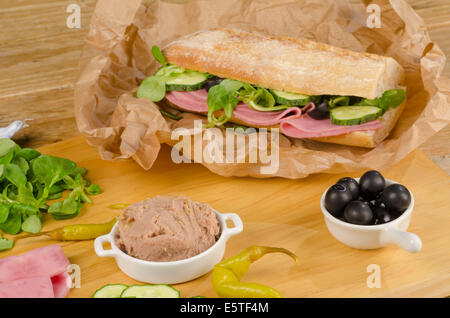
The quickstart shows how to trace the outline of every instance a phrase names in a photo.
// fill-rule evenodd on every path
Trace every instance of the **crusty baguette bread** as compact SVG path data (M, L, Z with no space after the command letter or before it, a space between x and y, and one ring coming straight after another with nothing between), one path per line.
M382 128L375 130L361 131L357 131L335 136L315 138L310 138L310 139L323 142L368 148L374 148L386 138L395 125L398 119L403 111L406 104L406 100L403 103L394 109L389 110L382 116L378 118L382 124ZM229 122L244 126L248 126L248 124L232 116ZM172 103L166 99L163 101L172 108L182 111L187 111L182 108ZM279 125L269 126L261 126L253 125L254 128L265 128L269 129L274 128L279 128ZM223 114L223 111L218 111L214 113L218 117ZM206 113L202 113L200 114L207 115Z
M393 58L366 53L361 53L307 40L287 37L274 37L227 29L215 29L191 34L171 43L162 51L168 62L189 69L203 72L207 72L220 77L234 79L263 87L310 95L345 95L372 98L379 97L384 91L401 87L404 80L404 70Z
M310 95L344 95L371 98L380 97L385 90L404 88L405 75L402 67L392 58L366 53L361 53L307 40L285 37L274 37L227 29L214 29L188 35L169 44L162 52L168 62L188 69L210 73L217 76L242 81L263 87ZM388 111L379 118L383 127L377 130L353 132L335 136L315 138L311 139L323 142L371 148L375 147L390 134L405 106L406 102L394 109ZM230 121L240 125L248 125L233 116ZM184 111L179 106L171 104L166 98L166 103L175 108ZM278 125L271 127L253 127L258 128L278 128ZM220 116L220 111L214 114Z

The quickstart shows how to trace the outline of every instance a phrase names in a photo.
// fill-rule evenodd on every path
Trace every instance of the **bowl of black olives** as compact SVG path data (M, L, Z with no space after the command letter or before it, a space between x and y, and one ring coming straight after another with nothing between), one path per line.
M359 178L344 177L340 179L323 193L321 200L321 208L329 231L336 239L349 246L359 249L374 249L382 247L390 243L395 243L409 252L419 252L423 243L417 235L406 231L409 225L414 205L414 198L411 192L404 186L394 181L386 179L377 171L372 170L366 172Z

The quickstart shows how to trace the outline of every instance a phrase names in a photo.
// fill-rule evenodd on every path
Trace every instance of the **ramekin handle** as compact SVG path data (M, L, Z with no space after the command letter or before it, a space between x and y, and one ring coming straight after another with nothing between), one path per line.
M110 243L111 245L111 235L109 234L107 234L96 238L94 242L94 247L96 254L100 257L115 257L115 253L111 250L105 250L103 247L103 243Z
M227 235L229 237L236 235L242 232L243 230L243 224L238 214L232 213L227 213L222 215L225 222L225 227L224 231ZM226 220L231 220L234 224L234 228L228 228L226 224Z
M395 243L397 245L401 247L409 252L416 253L420 251L422 247L422 242L419 236L413 233L408 232L399 230L394 228L389 228L381 232L380 240L381 244Z

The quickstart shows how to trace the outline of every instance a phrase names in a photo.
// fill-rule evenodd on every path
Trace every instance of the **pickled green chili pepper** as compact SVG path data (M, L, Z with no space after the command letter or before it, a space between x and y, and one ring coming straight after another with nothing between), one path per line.
M107 223L101 224L86 224L70 225L62 227L56 229L51 231L34 234L27 235L15 238L14 241L21 239L32 237L41 236L47 236L57 241L75 241L90 240L109 233L114 225L118 221L115 217L114 219Z
M58 241L74 241L89 240L94 239L102 235L108 234L117 221L117 219L115 218L110 221L110 222L102 224L88 224L70 225L59 228L52 231L47 232L46 236L49 236Z
M297 264L299 260L295 254L283 248L256 246L251 247L247 248L240 253L221 262L215 265L212 274L212 279L213 287L219 296L225 298L282 298L283 296L276 290L268 286L256 283L246 283L240 281L247 272L251 264L266 254L271 253L283 253L294 259Z
M109 208L114 209L124 209L129 206L129 204L121 203L119 204L114 204L109 206Z
M179 115L174 114L167 111L162 110L160 109L161 114L164 116L177 121L181 120L183 117Z

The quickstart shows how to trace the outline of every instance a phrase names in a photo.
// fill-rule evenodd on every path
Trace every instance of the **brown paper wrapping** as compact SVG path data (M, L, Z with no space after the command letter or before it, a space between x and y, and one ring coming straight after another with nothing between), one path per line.
M229 27L254 32L305 38L349 49L391 56L397 60L405 69L407 76L408 105L391 135L375 149L366 149L289 138L280 135L280 163L278 172L270 175L261 173L261 164L256 163L232 164L201 163L215 173L225 176L237 176L301 178L313 173L340 173L371 168L383 170L399 161L450 122L450 80L440 75L445 64L445 56L436 43L431 41L423 21L404 0L365 1L359 5L351 5L344 1L320 0L201 0L183 1L99 0L91 21L90 31L87 37L80 64L80 74L75 87L75 110L78 127L87 137L88 143L97 148L102 158L109 160L132 158L145 169L150 169L156 159L162 143L173 145L176 141L171 140L171 131L178 127L193 128L193 119L201 119L201 116L185 113L180 121L167 120L162 116L157 105L150 101L136 98L134 94L141 80L152 74L158 66L150 53L152 44L162 47L179 37L199 30L217 27ZM365 5L370 3L378 4L381 8L381 28L367 28L366 23L368 14Z

